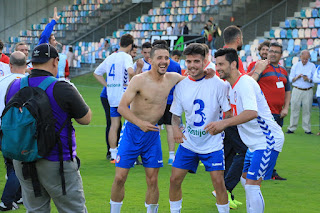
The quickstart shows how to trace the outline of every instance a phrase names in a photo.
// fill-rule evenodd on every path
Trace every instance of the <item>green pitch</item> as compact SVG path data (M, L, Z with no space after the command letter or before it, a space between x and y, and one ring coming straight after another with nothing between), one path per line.
M300 125L295 134L289 135L285 135L286 139L283 150L279 157L276 167L279 174L289 180L285 181L263 181L261 188L266 204L265 213L315 213L319 212L320 170L319 171L320 159L320 137L313 135L305 135ZM92 213L109 212L109 204L111 188L115 171L115 166L106 160L105 127L105 115L100 100L100 93L102 88L91 75L79 77L72 80L90 107L93 113L92 123L88 126L81 126L74 122L76 133L78 147L77 152L81 160L81 172L88 211ZM208 172L204 172L204 167L199 167L197 174L188 174L186 177L182 187L183 193L183 204L182 212L191 213L197 213L218 212L215 205L216 201L211 192L213 189ZM147 212L144 206L146 186L144 171L143 166L135 166L130 172L125 187L126 191L122 211L123 213ZM168 147L166 141L166 132L162 130L161 134L163 153L164 167L160 169L159 176L159 188L160 192L159 207L159 212L169 212L169 190L171 167L166 164L168 159ZM240 182L234 190L235 198L244 203L236 210L232 210L229 212L242 213L246 212L245 199L245 193ZM312 113L312 130L314 133L318 132L319 115L318 108L314 107ZM5 182L5 166L2 162L0 188L3 189ZM289 115L285 120L285 125L283 129L285 132L289 121ZM25 208L21 205L21 209L14 212L25 212ZM52 213L57 211L52 203Z

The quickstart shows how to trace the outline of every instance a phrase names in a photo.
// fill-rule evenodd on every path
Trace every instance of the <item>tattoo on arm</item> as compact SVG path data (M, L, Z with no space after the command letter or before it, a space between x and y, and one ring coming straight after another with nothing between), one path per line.
M172 114L172 121L171 121L173 126L179 126L181 122L181 120L179 116Z

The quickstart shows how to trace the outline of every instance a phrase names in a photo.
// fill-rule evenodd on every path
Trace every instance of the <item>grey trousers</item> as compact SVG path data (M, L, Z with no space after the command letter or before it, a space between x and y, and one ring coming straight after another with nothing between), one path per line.
M35 197L31 178L25 180L22 171L22 162L14 160L13 162L16 173L21 185L23 201L28 213L49 213L51 209L50 202L52 199L59 213L86 213L87 211L85 204L85 200L82 181L76 160L72 161L64 161L64 170L66 190L66 195L62 194L61 178L59 172L59 162L55 162L42 159L35 162L41 189L41 197Z
M302 128L303 128L305 132L311 132L311 119L310 121L311 115L313 96L313 90L311 89L306 91L300 90L296 88L293 88L291 96L291 110L290 121L290 125L287 129L291 131L296 131L298 125L299 117L301 106L302 104Z

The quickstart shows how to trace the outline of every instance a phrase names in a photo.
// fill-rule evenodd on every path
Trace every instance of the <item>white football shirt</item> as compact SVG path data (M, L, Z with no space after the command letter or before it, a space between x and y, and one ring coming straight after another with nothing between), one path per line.
M16 73L11 73L5 76L1 76L0 79L0 89L1 87L0 94L0 127L1 125L1 116L3 111L5 107L5 98L7 90L8 87L13 80L20 78L25 77L25 75Z
M116 52L107 57L96 69L94 73L101 76L106 72L107 90L108 100L111 107L118 107L123 94L125 91L129 82L129 75L127 71L128 68L133 68L133 64L132 57L128 54L124 52Z
M187 139L180 145L196 153L205 154L220 150L223 148L223 139L221 134L211 135L205 132L204 127L211 122L220 120L220 113L221 109L225 112L231 109L227 98L228 90L228 86L220 79L216 75L212 78L208 79L204 78L200 80L196 81L190 78L191 77L186 78L176 85L174 93L174 99L170 111L177 116L181 116L183 112L185 112L186 122L186 126L184 134Z
M151 64L148 63L148 61L147 63L143 57L142 61L143 59L144 64L142 68L142 72L145 72L151 70ZM137 64L135 61L133 68L135 72L137 68L137 67L136 63Z
M273 149L277 151L281 152L284 141L284 136L283 132L281 128L276 122L273 117L264 95L261 89L256 81L252 77L245 75L241 75L234 85L229 91L230 101L231 107L233 111L233 115L236 116L245 110L253 110L258 112L258 117L248 122L238 125L239 134L242 140L252 152L256 150L269 149Z
M0 77L3 76L7 75L7 74L11 73L10 68L11 67L7 64L2 62L0 62Z

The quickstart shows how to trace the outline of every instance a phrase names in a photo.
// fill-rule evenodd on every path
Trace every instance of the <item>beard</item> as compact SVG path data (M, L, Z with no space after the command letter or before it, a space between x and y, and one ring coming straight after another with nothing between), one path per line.
M243 50L242 49L242 45L238 45L240 46L237 46L237 51Z

